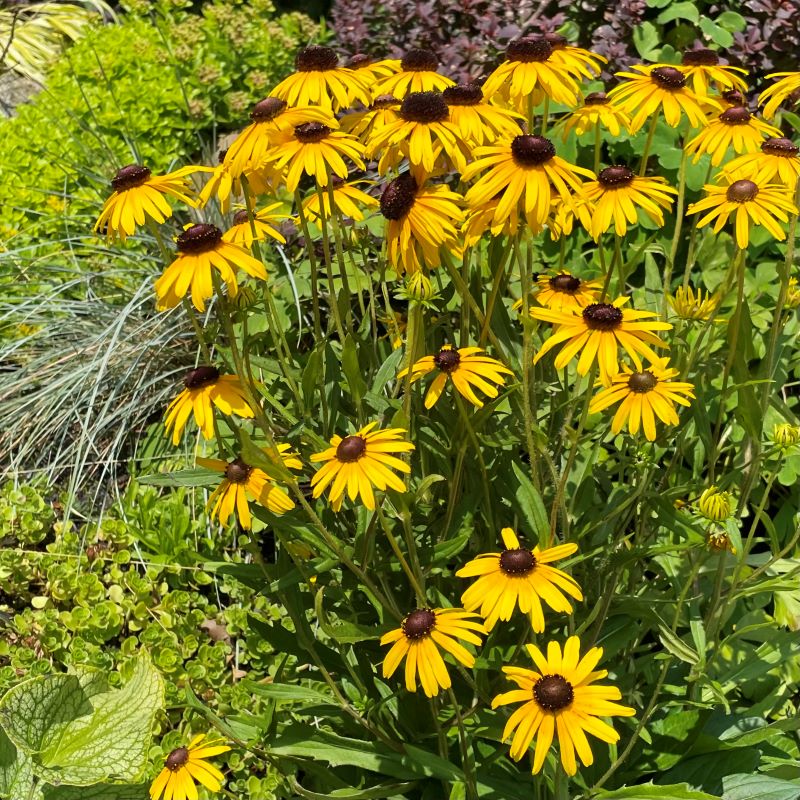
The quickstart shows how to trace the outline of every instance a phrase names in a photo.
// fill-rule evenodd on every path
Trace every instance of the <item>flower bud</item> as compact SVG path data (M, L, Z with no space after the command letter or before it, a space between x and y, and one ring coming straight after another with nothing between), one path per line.
M409 298L419 301L430 301L434 295L434 290L430 280L420 269L407 277L406 284L406 289Z
M719 490L717 486L712 485L703 492L698 500L697 507L700 515L711 521L720 522L725 520L731 517L733 512L730 493Z

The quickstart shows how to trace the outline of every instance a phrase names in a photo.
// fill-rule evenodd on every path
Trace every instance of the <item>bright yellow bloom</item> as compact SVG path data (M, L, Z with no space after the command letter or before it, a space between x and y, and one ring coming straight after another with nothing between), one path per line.
M622 699L617 687L590 685L608 676L607 670L594 670L603 654L602 648L592 648L580 659L580 638L573 636L567 639L563 652L557 642L548 642L546 657L538 647L528 644L526 648L539 672L517 667L503 667L503 671L519 688L494 697L492 708L513 703L524 703L508 719L502 737L504 741L515 731L510 750L511 758L518 761L526 754L535 736L536 741L532 773L540 772L554 737L558 739L562 766L569 776L577 772L576 752L584 766L593 764L593 756L586 732L608 743L616 743L620 738L613 728L598 717L631 716L635 714L634 709L613 702Z
M318 106L335 112L359 102L369 106L370 100L369 89L356 71L338 65L338 56L334 50L326 46L313 45L299 50L295 60L296 72L279 83L272 91L273 96L285 100L290 106Z
M580 353L576 370L580 376L587 374L593 363L598 360L601 381L606 385L619 371L617 349L620 344L639 370L642 368L641 356L653 362L659 358L651 347L668 347L653 331L664 331L673 328L670 323L649 319L657 316L654 312L640 311L621 308L628 302L628 297L619 297L612 303L595 303L587 306L579 313L572 311L557 312L550 309L531 308L531 316L556 326L554 331L539 350L534 359L535 364L555 346L566 343L554 362L556 369L561 369Z
M463 594L461 599L465 609L469 611L479 610L487 631L492 631L498 620L509 621L516 607L524 614L529 615L534 632L541 633L545 628L542 601L556 612L571 614L573 609L563 592L580 601L584 597L574 578L549 564L573 554L578 549L575 543L564 544L542 550L537 546L532 549L522 547L512 528L503 528L501 534L504 545L504 551L482 554L457 571L455 576L464 578L479 577Z
M607 130L612 136L617 137L624 130L629 133L631 121L629 115L608 101L607 95L603 92L595 92L587 95L584 99L584 105L574 110L565 117L563 124L563 135L564 141L572 130L579 136L592 132L598 127Z
M239 196L243 194L243 178L247 182L249 194L253 196L274 192L274 185L278 176L273 171L251 166L250 162L241 174L234 174L232 163L226 161L227 151L222 151L219 155L220 163L212 169L212 173L199 194L198 207L205 207L212 197L216 196L222 213L226 213L230 210L231 196L235 194Z
M588 413L597 413L615 404L620 403L612 421L611 430L616 435L627 425L630 435L636 435L641 425L648 441L656 441L656 417L665 425L677 425L679 421L674 405L690 406L689 398L694 399L693 384L671 380L679 374L678 370L668 368L668 357L654 361L647 369L634 372L627 365L623 365L623 372L612 377L609 386L602 389L592 398Z
M727 178L731 180L746 178L754 180L758 183L783 185L790 191L794 190L800 177L800 148L788 138L775 137L768 139L761 144L760 152L745 154L725 164L722 171Z
M715 522L721 522L731 517L733 513L731 493L725 491L721 491L716 485L712 485L703 491L697 503L697 509L700 515L709 520Z
M697 163L703 154L711 154L711 166L718 166L723 160L730 147L738 154L755 152L759 150L763 140L769 136L780 136L780 130L755 118L744 106L728 108L683 147L687 153L694 154L693 162Z
M373 96L389 94L402 99L411 93L436 91L440 92L450 86L454 85L454 81L447 77L438 73L439 61L435 54L429 50L421 48L412 48L399 60L393 59L380 62L383 66L392 70L392 74L377 82L373 87Z
M485 626L473 620L479 615L453 608L415 609L403 619L401 627L386 633L380 640L381 645L393 644L383 663L382 674L384 678L390 678L405 657L405 684L408 691L417 692L417 676L426 696L435 697L441 689L450 689L451 680L439 648L454 657L459 663L468 668L474 667L475 657L456 640L460 639L476 646L481 646L481 640L477 633L486 634Z
M569 202L572 192L579 192L581 188L580 176L593 177L592 172L572 164L558 157L551 141L541 136L518 135L514 139L476 148L474 152L475 159L462 174L462 180L468 182L481 172L486 172L465 194L467 206L474 209L490 202L500 195L492 220L493 224L502 224L516 208L525 215L529 226L534 233L539 232L547 221L553 198L557 196Z
M519 215L517 207L512 208L507 217L498 219L495 212L503 194L497 196L469 210L461 230L465 247L474 247L488 230L493 238L502 235L511 236L516 233L519 225Z
M226 524L230 516L235 511L242 528L249 530L252 526L252 517L249 507L248 500L256 502L274 514L283 514L296 506L284 489L275 484L273 478L261 469L250 465L240 458L227 463L221 460L196 457L197 465L225 474L220 486L210 495L207 505L211 519L217 518L222 525ZM291 447L287 444L279 444L276 452L264 451L266 456L276 463L279 459L286 468L301 469L303 464L295 454L288 452Z
M374 487L383 492L387 487L399 492L405 492L405 485L390 469L394 469L409 475L411 469L409 465L392 454L409 452L415 449L414 445L401 439L406 429L394 428L373 430L378 423L372 422L354 434L342 438L337 435L332 438L330 448L311 457L311 462L325 462L312 477L313 499L319 498L330 484L329 500L334 511L339 511L346 490L350 500L354 501L360 496L364 506L370 510L375 510Z
M376 60L371 56L363 53L359 53L352 56L347 62L346 67L354 72L356 76L370 91L378 81L389 76L394 74L396 70L391 62L387 60Z
M611 89L608 96L612 104L631 116L631 133L637 132L651 116L662 110L666 121L671 127L677 127L684 115L688 118L692 127L704 127L707 123L704 104L721 110L721 104L716 100L707 97L701 98L686 87L686 78L680 70L673 66L635 65L631 68L637 72L616 72L617 77L628 79Z
M758 106L764 105L763 114L765 118L772 119L780 105L788 98L800 90L800 71L796 72L780 72L769 74L766 78L781 78L759 95Z
M379 201L375 198L358 189L355 182L348 183L334 175L332 179L333 197L334 206L340 215L358 222L364 221L364 209L372 209L378 207ZM319 194L314 191L303 203L303 213L313 221L319 216L320 208ZM330 191L327 189L322 192L323 201L322 206L323 213L326 219L331 219L331 206Z
M786 233L780 224L788 221L790 215L799 213L783 186L765 184L742 178L722 186L705 185L706 197L690 205L687 214L706 212L697 222L697 227L702 227L714 220L714 233L718 233L727 222L731 215L735 215L735 241L742 250L748 246L749 242L751 224L762 225L775 239L782 240L786 238ZM724 174L721 178L730 181Z
M382 95L375 98L369 107L365 110L347 114L341 118L340 122L342 130L357 136L363 141L368 140L374 131L378 131L399 120L399 112L401 101L391 95Z
M263 264L241 247L224 241L222 231L210 224L194 224L185 230L177 239L178 256L155 282L158 311L176 307L191 288L192 304L201 312L205 310L205 301L214 294L212 269L216 269L227 286L229 297L234 297L239 289L235 271L239 267L252 277L266 280L267 275Z
M710 85L714 85L717 91L721 93L727 90L737 90L743 93L747 91L747 85L741 75L747 75L747 70L737 67L720 64L719 55L715 51L708 49L685 50L682 57L682 63L679 69L691 83L693 91L698 95L705 96L709 94Z
M214 406L227 416L236 415L243 418L254 418L254 412L247 399L239 378L235 375L221 375L218 369L212 366L200 366L187 372L184 378L184 390L169 404L165 416L166 434L172 433L172 443L177 446L189 417L193 411L196 424L206 440L211 439L214 435Z
M149 790L150 800L158 800L163 796L164 800L197 800L198 795L195 780L213 793L220 791L224 777L220 771L205 760L232 749L220 740L205 741L207 734L200 734L192 739L188 747L181 747L174 750L168 755L164 767L153 782Z
M509 138L520 133L524 117L512 111L493 105L486 101L479 83L463 83L445 89L442 96L449 108L451 122L459 129L461 138L472 146L477 146L493 142L499 138Z
M539 275L537 279L538 288L533 297L539 304L556 312L568 312L579 313L587 306L597 302L602 286L601 281L580 279L565 269L554 275ZM513 308L517 309L523 307L522 299L515 301Z
M170 195L192 207L196 207L195 192L188 178L192 173L207 169L202 167L188 166L162 176L152 174L147 167L137 164L131 164L120 169L110 183L114 191L106 201L93 229L104 234L110 243L118 237L122 242L135 233L136 227L144 225L148 219L160 224L173 215L173 211L164 196Z
M669 186L663 178L638 176L627 167L618 165L605 168L598 173L597 179L583 184L580 195L587 204L579 208L579 217L596 242L613 225L616 234L623 237L629 226L637 223L639 209L658 226L664 226L663 209L670 209L677 190Z
M676 316L684 320L705 321L711 318L722 299L719 294L704 293L702 289L694 290L690 287L680 286L676 291L674 296L668 295L667 299Z
M473 387L479 389L490 398L497 398L499 391L493 384L505 385L504 375L510 375L514 373L497 360L483 354L482 348L472 347L455 349L450 345L444 345L435 356L425 356L414 363L410 373L412 383L436 369L439 373L431 384L426 394L424 404L428 410L437 402L445 387L449 378L457 391L479 409L484 404L475 393ZM398 373L398 379L404 378L409 372L407 368Z
M557 33L547 33L542 36L550 45L553 51L550 58L554 65L560 65L572 76L579 80L585 78L590 80L600 73L603 64L608 63L608 59L597 53L569 44L567 38Z
M283 208L283 203L273 203L254 213L252 221L248 209L241 209L235 213L232 226L223 235L223 240L247 248L251 248L254 241L263 241L270 237L283 245L286 241L285 237L272 224L291 218L290 215L280 212L275 213L276 209Z

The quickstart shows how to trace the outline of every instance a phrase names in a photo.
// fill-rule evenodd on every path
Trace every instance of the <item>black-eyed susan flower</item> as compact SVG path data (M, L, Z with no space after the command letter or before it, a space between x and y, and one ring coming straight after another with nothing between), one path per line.
M647 120L661 110L668 125L676 128L685 114L692 127L704 127L707 123L704 106L722 109L718 101L708 97L701 98L688 88L686 78L679 68L671 66L635 65L631 68L636 72L616 72L617 77L625 79L607 94L612 104L629 114L631 118L630 133L636 133Z
M733 506L732 497L729 492L721 490L715 485L711 485L702 492L697 502L696 508L698 513L704 518L713 522L723 522L732 516L733 512Z
M560 64L573 76L577 78L583 77L589 79L599 74L603 64L607 63L608 59L597 53L569 44L567 38L560 34L551 32L545 33L542 37L549 43L553 51L550 60L555 64Z
M594 92L587 95L583 101L583 105L566 115L563 122L563 137L565 140L572 129L579 137L598 128L607 130L612 136L617 137L623 130L629 131L631 120L627 113L609 102L607 94L603 92Z
M512 528L504 528L501 533L504 545L504 551L482 554L456 572L457 577L478 578L462 595L462 603L467 611L479 610L487 631L491 631L499 620L508 621L516 607L524 614L529 615L534 632L541 633L545 629L542 601L555 612L572 614L572 606L564 593L579 601L583 599L581 589L572 577L551 565L555 561L568 557L578 550L575 543L564 544L542 550L537 546L532 549L522 547Z
M569 311L579 313L587 306L597 302L601 293L602 283L598 280L587 280L579 278L565 269L553 275L541 274L537 277L537 289L533 295L537 303L556 312ZM514 302L514 308L522 308L522 299Z
M333 205L340 215L358 222L364 221L364 210L377 208L380 202L357 187L357 182L346 182L336 176L332 177ZM305 215L313 220L319 216L320 208L319 194L315 192L303 202L303 210ZM322 207L325 218L330 219L332 211L331 207L330 190L325 190L322 194L323 199Z
M474 209L488 203L500 195L493 217L493 223L501 223L516 207L525 217L533 233L541 231L550 214L552 199L556 196L568 201L572 193L579 192L582 184L580 176L594 177L590 171L569 163L557 156L553 142L541 136L519 135L510 140L475 148L473 161L462 174L463 181L469 181L480 173L485 172L466 193L465 200L469 208Z
M749 245L750 229L752 224L763 226L775 239L782 240L786 238L786 232L780 225L787 222L791 214L798 214L797 210L783 186L770 184L758 183L754 180L740 179L721 186L713 185L705 185L706 197L688 207L687 213L692 214L706 212L696 223L699 228L714 221L713 231L717 234L728 221L730 217L734 216L735 240L739 248L745 249Z
M635 715L634 709L618 704L622 694L617 687L591 685L607 676L607 670L594 670L602 656L603 648L593 647L580 659L580 638L573 636L567 639L563 652L557 642L548 642L546 657L538 647L530 644L526 647L538 671L508 666L502 670L518 688L494 697L492 708L513 703L523 703L510 717L504 729L502 739L506 740L513 734L510 752L512 759L519 761L536 738L532 771L535 775L541 770L554 738L558 740L562 765L569 776L577 772L576 753L585 767L593 764L593 756L586 734L590 734L607 743L617 743L620 735L599 717Z
M728 90L736 90L743 93L747 91L747 86L743 76L747 76L747 71L742 68L721 64L719 53L710 49L702 48L684 51L682 58L681 71L691 83L692 89L697 95L704 96L709 94L710 87L714 86L719 93Z
M611 425L612 433L616 435L626 426L632 435L636 435L641 427L648 441L656 441L656 418L666 425L676 425L680 422L674 405L690 406L690 399L694 399L694 384L672 380L679 375L679 371L668 367L668 358L655 360L647 369L635 371L624 365L622 372L612 377L609 386L603 388L592 398L588 413L597 413L619 403Z
M730 89L720 93L719 100L725 108L730 107L747 106L748 102L746 94L738 89Z
M295 127L292 136L268 151L264 161L285 175L285 184L288 191L295 192L304 173L313 177L318 185L327 187L330 175L335 175L343 179L347 179L349 171L343 156L349 159L362 171L365 167L363 160L364 148L356 137L319 122L308 122Z
M490 232L492 237L497 237L501 235L512 236L517 232L519 225L519 210L514 206L505 218L496 218L497 206L503 196L501 192L497 196L469 210L466 215L462 230L463 241L465 247L472 247L476 245L485 233Z
M275 514L282 514L294 508L294 503L283 488L278 486L270 476L262 469L249 465L241 457L227 463L221 460L196 457L197 464L223 474L224 478L209 498L207 505L211 519L218 518L220 525L225 525L234 511L242 528L249 530L252 526L252 517L249 506L250 501L257 503ZM289 444L278 444L276 453L264 451L266 456L276 462L280 460L287 469L302 469L302 464L297 455L290 452Z
M225 776L212 764L208 763L207 759L232 749L220 740L207 740L207 734L200 734L192 739L188 747L179 747L168 754L164 767L153 782L149 791L150 800L158 800L162 797L166 800L196 800L198 795L195 781L201 784L211 792L219 792Z
M780 105L800 90L800 71L795 72L779 72L766 75L767 79L780 78L774 84L759 94L758 105L764 107L762 112L765 118L772 119Z
M408 691L417 692L417 677L426 696L435 697L441 689L450 689L451 680L440 649L454 657L456 661L468 668L474 667L475 658L457 639L480 647L481 639L477 634L486 634L484 626L475 620L479 615L454 608L424 608L414 610L404 618L400 627L385 634L380 641L381 645L393 644L383 661L382 676L390 679L405 657L405 684Z
M800 444L800 426L793 425L789 423L780 423L774 425L770 438L773 444L784 449L790 448Z
M380 95L373 100L366 110L349 113L342 117L340 121L341 129L356 136L365 141L369 139L373 132L384 128L389 125L398 121L401 101L391 95Z
M761 183L772 184L780 184L790 190L794 189L800 179L800 148L787 137L772 137L761 143L760 152L742 155L724 165L723 173L732 180L743 178L749 178Z
M658 360L658 355L651 347L668 347L654 332L672 329L671 323L651 319L657 316L654 312L638 311L622 307L628 302L628 297L619 297L612 303L594 303L585 307L578 313L571 311L556 312L550 309L531 308L531 317L554 324L556 328L537 353L534 359L535 364L559 343L564 345L554 362L557 369L563 368L574 358L579 355L577 369L578 375L586 375L596 359L599 366L600 379L605 385L619 372L618 349L619 344L631 358L638 369L642 367L641 357L646 358L652 362Z
M422 48L410 48L401 59L386 60L380 63L392 70L392 74L378 81L373 88L374 95L389 94L399 98L404 98L411 93L435 91L439 92L455 84L453 80L439 73L439 61L437 57L432 51Z
M576 79L576 67L565 63L563 59L554 55L553 46L544 38L528 36L511 41L506 49L506 60L493 71L483 84L484 96L491 98L497 97L507 101L520 113L528 113L529 107L538 105L546 97L570 108L577 104L579 91Z
M334 511L339 511L346 491L351 501L355 501L359 496L365 507L372 511L376 508L373 486L381 491L390 488L400 492L405 492L405 485L391 470L397 470L406 474L411 472L410 466L392 454L411 452L415 445L400 438L406 431L400 428L375 429L378 423L372 422L354 434L343 437L336 435L331 440L331 448L311 456L311 462L324 462L311 479L314 499L318 498L330 485L329 500Z
M757 152L766 137L780 135L780 130L756 118L743 106L728 108L685 145L685 152L695 155L692 162L696 163L705 154L711 154L711 166L717 166L723 161L729 148L733 148L736 154Z
M153 175L148 167L137 164L131 164L119 169L111 183L113 192L106 201L93 229L105 234L109 243L117 238L123 242L148 220L161 224L173 214L172 209L164 195L172 196L192 207L196 206L195 192L189 180L190 175L205 168L192 166L182 168L164 175Z
M361 53L357 53L348 59L346 67L354 72L355 74L366 87L371 90L374 85L380 80L393 74L397 71L392 61L384 60L379 60L367 54Z
M450 112L450 119L459 130L462 139L474 146L490 143L499 138L509 138L521 132L522 115L489 103L485 99L480 84L472 82L460 84L446 88L442 94Z
M223 235L223 240L243 247L250 248L254 241L263 241L270 238L284 245L287 239L273 225L289 218L288 214L277 211L283 207L283 203L273 203L256 212L251 216L247 209L241 209L235 213L231 227L227 229Z
M243 418L253 418L254 412L248 401L240 380L235 374L221 375L219 370L212 366L200 366L188 371L184 377L184 389L168 406L165 416L165 427L167 435L171 434L173 444L177 446L189 417L193 412L195 421L206 440L211 439L214 434L214 406L227 416L236 415Z
M158 311L174 308L191 289L192 304L200 311L205 311L205 301L214 294L212 270L216 269L227 286L229 297L234 297L239 289L235 269L240 268L252 277L267 280L264 265L240 246L224 241L222 231L212 225L199 223L190 226L177 239L178 256L155 282Z
M389 260L398 272L406 271L412 273L424 267L431 268L439 266L441 262L441 248L445 248L455 255L460 255L457 242L458 228L464 218L460 206L462 198L444 185L419 184L411 173L403 173L387 185L380 198L380 212L388 222L385 235Z
M681 287L676 290L674 295L668 295L667 300L677 317L684 320L701 321L707 321L715 312L721 301L721 296L701 289L694 290L691 286Z
M477 407L482 407L483 403L475 392L476 388L491 398L496 398L499 392L495 385L502 386L506 383L504 375L510 375L514 373L497 360L483 354L482 348L472 347L454 349L451 345L444 345L436 355L425 356L414 363L411 368L411 381L413 382L434 371L438 373L427 391L424 402L425 408L432 408L441 395L449 379L459 393ZM398 374L398 379L405 377L409 371L407 367Z
M620 236L625 234L629 225L636 224L640 211L660 227L664 225L663 209L669 209L677 192L660 177L639 176L626 166L616 165L601 170L594 181L583 183L580 194L588 206L580 216L585 222L588 231L596 241L613 225L615 233Z
M279 83L272 91L273 96L284 100L291 106L314 106L329 109L335 112L359 102L369 106L370 100L370 92L357 71L340 66L338 56L332 48L318 45L311 45L300 50L295 57L296 72Z

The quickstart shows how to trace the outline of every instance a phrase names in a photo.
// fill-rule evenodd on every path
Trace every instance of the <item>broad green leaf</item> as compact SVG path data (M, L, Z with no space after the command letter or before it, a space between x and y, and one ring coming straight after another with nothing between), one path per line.
M194 487L212 485L220 482L220 475L210 470L197 468L181 470L167 473L158 473L147 475L137 476L138 483L146 485L170 487Z
M372 383L371 392L379 396L383 391L387 383L395 377L400 365L404 352L402 347L392 351L392 352L380 367L377 372Z
M260 469L273 479L283 482L294 480L291 474L277 454L274 458L254 443L249 435L243 428L239 432L241 447L241 458L249 465Z
M523 539L535 534L539 541L546 540L551 532L547 513L541 496L522 467L513 461L512 469L518 482L518 486L514 494L515 506L525 522L528 530L522 531Z
M359 625L339 618L332 619L328 616L323 603L324 588L320 588L315 594L315 610L320 627L329 636L339 643L353 643L377 639L380 637L376 628Z
M724 48L730 47L734 43L734 38L730 32L707 17L701 16L698 23L700 28L704 34L717 44Z
M800 796L800 783L756 774L733 774L723 779L722 800L798 800Z
M672 3L665 8L658 16L656 22L662 25L666 23L677 19L688 20L696 24L699 19L699 14L696 5L691 2L680 2L676 3Z
M600 800L720 800L716 797L702 792L692 790L686 783L681 784L663 785L644 784L640 786L628 787L606 792L602 791L594 796Z
M342 368L354 403L359 406L367 388L366 384L361 374L361 368L359 364L357 344L351 334L347 334L344 343L342 351Z
M339 702L329 695L315 689L301 685L280 684L272 683L262 683L255 681L247 681L246 685L250 691L274 700L278 703L301 703L319 705L331 705L338 706Z
M404 782L406 783L384 784L361 790L355 789L335 789L324 794L307 790L295 783L292 788L301 797L310 800L378 800L385 798L396 798L404 796L403 793L415 788L415 782Z
M642 59L649 60L655 60L658 53L658 47L660 40L660 36L658 30L654 24L650 22L645 22L633 29L632 36L635 47Z
M8 737L2 727L0 727L0 798L28 798L33 790L34 775L30 756L18 749Z
M97 784L89 787L57 786L45 786L42 795L43 800L149 800L149 784L131 785Z

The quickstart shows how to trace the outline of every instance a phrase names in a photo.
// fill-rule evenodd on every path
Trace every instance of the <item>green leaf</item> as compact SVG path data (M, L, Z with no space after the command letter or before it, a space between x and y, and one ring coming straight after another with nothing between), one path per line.
M723 778L723 800L797 800L800 795L800 783L756 774L735 774Z
M273 458L254 443L249 435L243 428L239 432L241 447L241 458L249 465L260 469L273 479L284 482L293 480L292 475L284 465L279 456Z
M548 539L550 532L550 527L547 513L541 496L526 473L516 462L512 462L512 470L519 483L514 496L514 505L525 522L527 529L526 533L536 535L540 541Z
M325 610L323 603L324 588L320 587L315 596L315 612L320 626L325 633L339 643L353 643L377 639L379 635L375 628L364 626L337 618L331 620Z
M246 684L247 688L257 694L273 699L278 703L299 703L319 705L330 705L338 707L339 703L333 697L315 689L301 685L266 683L248 680Z
M660 25L677 19L688 20L696 24L699 20L699 13L694 3L690 2L679 2L668 5L658 16L656 20Z
M43 800L149 800L148 784L132 785L98 784L89 787L55 786L45 786L42 793Z
M656 60L660 38L658 30L654 24L650 22L645 22L633 29L632 37L635 47L642 59L649 60Z
M379 396L383 390L387 383L395 377L404 354L403 348L398 348L391 353L378 370L374 378L370 392Z
M744 31L747 23L745 18L740 14L734 11L727 10L717 15L716 20L717 24L729 31L734 32L739 32Z
M602 800L719 800L715 796L692 790L686 783L669 785L659 785L647 784L639 786L623 788L607 792L603 791L593 797Z
M188 469L171 472L137 476L138 483L146 485L169 487L194 487L212 485L219 482L220 475L210 470L199 469Z
M659 625L659 638L666 649L673 655L685 662L693 665L699 663L700 657L696 651L682 640L668 628L663 625Z
M705 16L701 16L698 23L702 32L714 42L724 48L730 47L734 41L732 34L727 30Z
M352 334L347 334L344 343L342 351L342 368L349 387L351 396L355 404L359 406L367 389L366 384L361 374L361 368L359 364L357 346Z
M34 775L30 756L18 749L8 737L2 727L0 727L0 798L27 798L33 789Z
M323 364L322 359L323 357L321 349L315 349L309 356L301 378L301 391L306 410L309 414L315 405L314 395L320 382Z

